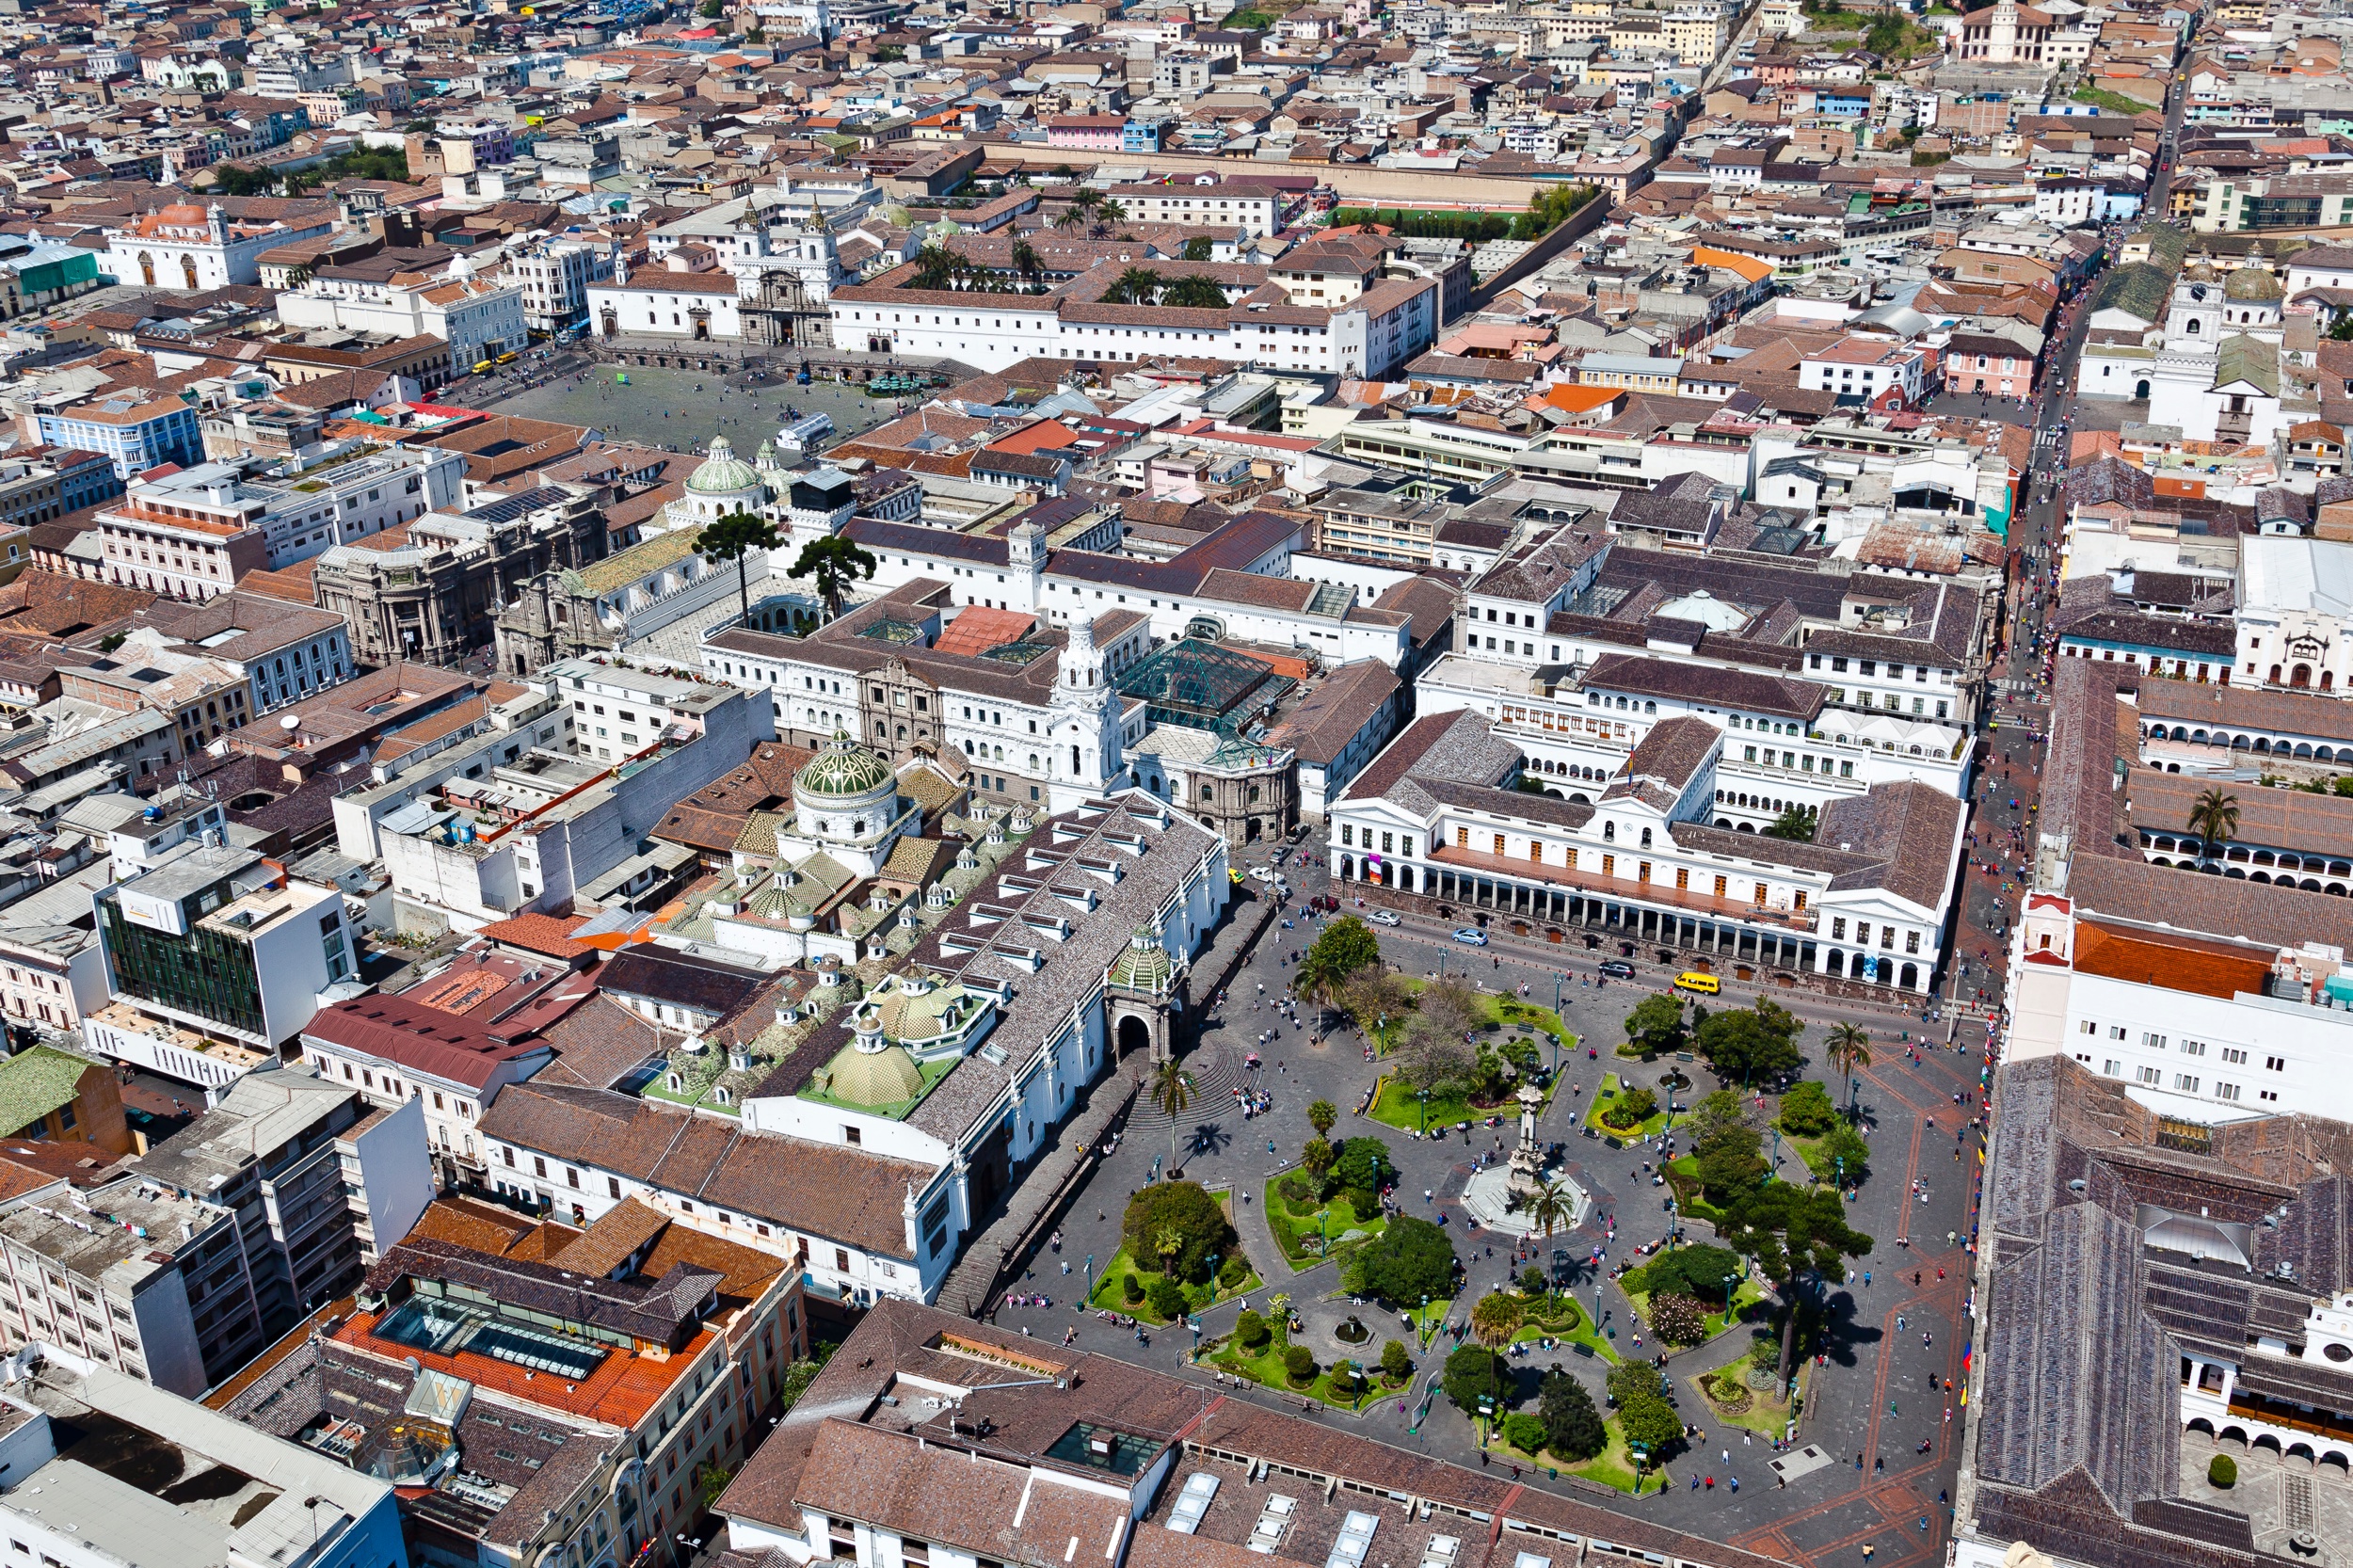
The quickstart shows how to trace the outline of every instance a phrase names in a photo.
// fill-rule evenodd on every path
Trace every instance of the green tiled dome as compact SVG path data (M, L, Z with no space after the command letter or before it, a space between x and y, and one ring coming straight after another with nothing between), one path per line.
M864 1106L891 1105L916 1097L921 1091L921 1072L904 1048L886 1042L878 1020L871 1015L860 1019L852 1045L837 1053L831 1064L831 1091L839 1099Z
M757 470L733 456L731 445L723 435L712 439L707 458L685 481L686 490L698 493L729 493L756 488L763 483Z
M795 793L845 798L868 793L888 786L895 777L887 760L851 739L845 731L837 730L827 747L799 771L794 779Z
M1157 934L1148 926L1139 926L1132 935L1129 945L1113 964L1108 977L1110 984L1138 991L1157 993L1168 990L1173 978L1174 965Z
M2282 297L2283 290L2268 271L2255 265L2247 265L2234 270L2229 276L2225 284L2225 296L2232 300L2249 302L2275 301Z

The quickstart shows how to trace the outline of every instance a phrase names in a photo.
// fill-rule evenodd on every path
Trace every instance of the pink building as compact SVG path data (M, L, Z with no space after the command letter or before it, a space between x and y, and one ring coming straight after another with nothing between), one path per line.
M1125 119L1118 116L1070 116L1054 118L1048 124L1048 146L1055 148L1121 152Z

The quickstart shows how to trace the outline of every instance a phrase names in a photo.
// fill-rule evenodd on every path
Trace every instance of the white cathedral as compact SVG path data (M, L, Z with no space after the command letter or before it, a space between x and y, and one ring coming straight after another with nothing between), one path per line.
M2180 427L2185 440L2265 448L2287 424L2281 410L2280 362L2283 291L2257 247L2241 265L2224 274L2204 252L2186 264L2175 281L2162 329L2153 327L2143 342L2152 351L2142 361L2137 376L2147 382L2150 424ZM2087 352L2085 376L2089 382L2098 360ZM2092 322L2095 331L2107 324L2103 311Z

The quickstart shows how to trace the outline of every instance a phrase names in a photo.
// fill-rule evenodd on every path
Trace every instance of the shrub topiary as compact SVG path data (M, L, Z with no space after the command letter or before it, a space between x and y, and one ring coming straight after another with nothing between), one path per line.
M1144 1301L1145 1292L1136 1274L1131 1272L1123 1276L1121 1284L1122 1296L1125 1303L1132 1306Z
M1152 1311L1161 1317L1172 1320L1185 1316L1189 1309L1189 1303L1182 1289L1173 1281L1164 1277L1155 1281L1147 1292Z
M2210 1484L2220 1489L2227 1489L2234 1485L2237 1476L2237 1472L2234 1459L2227 1454L2216 1454L2210 1462L2207 1474Z
M1316 1200L1316 1189L1308 1182L1296 1175L1284 1177L1278 1184L1277 1191L1280 1196L1289 1203L1300 1206L1311 1206Z
M1249 1267L1245 1258L1238 1256L1226 1259L1220 1268L1218 1276L1221 1284L1229 1289L1238 1287L1249 1276Z
M1413 1364L1410 1353L1401 1341L1391 1339L1385 1345L1380 1360L1382 1374L1393 1384L1403 1383L1413 1373Z
M1286 1349L1283 1359L1287 1376L1294 1386L1303 1386L1313 1380L1318 1369L1311 1349L1305 1345L1294 1344Z
M1264 1345L1271 1337L1272 1330L1264 1318L1255 1311L1245 1310L1237 1317L1234 1333L1236 1340L1246 1350L1254 1351Z
M1502 1421L1503 1434L1511 1446L1531 1455L1537 1454L1544 1446L1546 1434L1544 1423L1534 1413L1522 1411L1511 1414Z
M1123 1217L1122 1238L1131 1258L1160 1258L1159 1243L1163 1231L1174 1227L1183 1241L1173 1272L1179 1279L1199 1283L1208 1281L1207 1256L1212 1252L1230 1256L1235 1237L1221 1207L1197 1182L1165 1181L1144 1188L1130 1199Z

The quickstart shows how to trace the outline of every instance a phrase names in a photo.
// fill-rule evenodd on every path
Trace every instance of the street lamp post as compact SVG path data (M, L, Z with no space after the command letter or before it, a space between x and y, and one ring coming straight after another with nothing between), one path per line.
M1420 1106L1420 1133L1423 1138L1427 1138L1427 1107L1428 1090L1426 1087L1417 1092Z
M1091 1253L1086 1256L1084 1266L1084 1275L1086 1282L1086 1291L1083 1299L1091 1304L1092 1296L1092 1280L1094 1266L1094 1258Z

